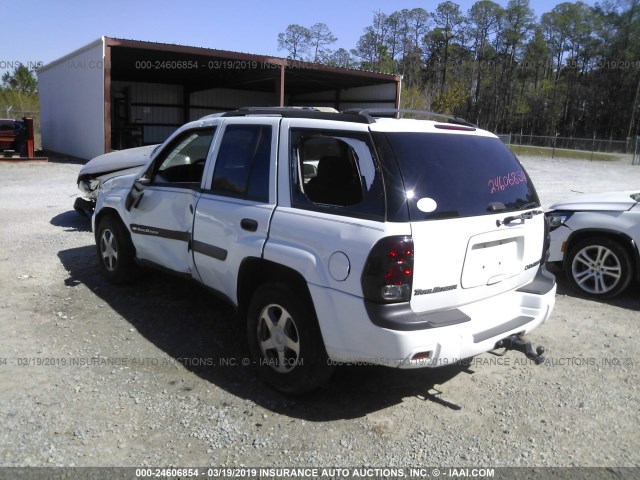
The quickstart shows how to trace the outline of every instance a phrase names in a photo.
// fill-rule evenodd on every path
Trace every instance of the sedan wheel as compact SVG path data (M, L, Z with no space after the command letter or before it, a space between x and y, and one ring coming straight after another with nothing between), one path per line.
M593 297L607 298L612 297L622 292L628 285L631 279L631 262L628 254L622 245L615 241L604 237L597 237L578 242L570 251L567 266L567 273L572 286L580 292Z

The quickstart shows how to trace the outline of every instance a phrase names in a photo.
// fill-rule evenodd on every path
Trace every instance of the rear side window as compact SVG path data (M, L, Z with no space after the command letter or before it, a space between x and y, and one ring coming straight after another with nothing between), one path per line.
M428 220L474 216L539 207L539 199L529 177L518 160L499 139L467 135L420 133L385 133L400 166L411 220Z
M269 202L269 177L271 150L272 127L268 125L229 125L225 130L216 161L211 190L214 194L234 197L263 202Z
M292 175L292 204L298 208L322 211L335 214L375 219L382 219L384 215L384 200L382 180L369 135L364 133L302 129L292 129L291 137Z

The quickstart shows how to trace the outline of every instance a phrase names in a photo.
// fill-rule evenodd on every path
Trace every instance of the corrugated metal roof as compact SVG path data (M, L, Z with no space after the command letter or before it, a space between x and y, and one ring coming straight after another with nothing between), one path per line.
M143 42L148 44L152 44L160 46L167 45L179 46L184 47L198 49L204 49L215 50L245 55L256 55L262 57L271 57L273 56L269 55L257 54L248 52L244 52L237 50L219 50L212 47L207 47L192 45L169 43L150 41L146 41L135 39L130 38L114 37L107 37L113 40L118 40L132 42ZM272 58L281 58L279 57L274 57Z
M297 64L304 64L315 65L321 68L333 68L346 71L370 73L378 75L384 75L392 77L398 77L400 74L388 74L371 70L333 66L322 63L299 59L294 60L289 58L263 54L246 52L235 50L221 50L210 47L206 47L190 45L166 43L150 41L146 41L116 37L107 37L111 39L128 42L142 42L146 44L150 44L160 46L175 46L193 49L198 49L235 54L254 57L262 59L267 58L280 62L285 61L290 62L294 62Z
M205 55L214 55L232 58L241 58L282 65L283 61L289 66L314 70L320 69L340 73L349 73L393 80L397 81L401 77L396 74L387 74L368 70L331 66L326 64L300 60L294 60L279 56L257 54L231 50L221 50L207 47L130 39L102 36L102 37L41 67L38 72L46 70L60 63L67 61L102 42L104 46L129 46L135 48L154 48L158 50L167 50L184 49L189 50L193 53L199 53Z

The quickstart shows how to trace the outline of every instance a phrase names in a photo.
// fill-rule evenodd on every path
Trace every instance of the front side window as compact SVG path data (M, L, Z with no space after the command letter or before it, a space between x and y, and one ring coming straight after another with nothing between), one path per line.
M292 200L295 207L317 210L325 210L331 213L369 217L384 217L384 200L382 182L379 169L376 164L374 151L368 135L352 132L323 131L304 129L293 129L291 136L292 176Z
M267 203L269 199L269 179L271 152L272 129L270 125L243 125L230 125L226 127L216 160L211 187L211 192L217 195L228 196Z
M429 220L475 216L540 207L539 199L530 179L517 159L498 138L470 135L394 132L384 133L398 161L402 177L411 220Z
M207 156L214 133L215 129L210 128L185 132L174 140L167 150L156 163L158 166L154 178L154 183L187 183L191 184L195 183L200 184L202 179Z

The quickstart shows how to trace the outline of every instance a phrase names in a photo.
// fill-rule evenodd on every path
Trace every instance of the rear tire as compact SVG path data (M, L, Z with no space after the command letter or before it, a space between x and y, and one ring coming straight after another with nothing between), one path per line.
M103 275L111 282L117 284L123 284L132 282L137 277L137 267L135 263L135 249L132 243L129 233L120 220L112 216L106 216L99 221L96 236L96 242L98 259Z
M247 331L249 346L253 362L261 378L275 389L284 393L297 395L306 393L326 383L332 375L334 368L329 362L313 307L300 293L283 284L268 284L260 287L252 297L247 316Z
M633 269L630 256L626 249L618 241L605 237L593 237L579 241L570 249L565 266L565 270L569 281L572 287L581 294L595 298L611 298L623 292L627 287L632 279Z

